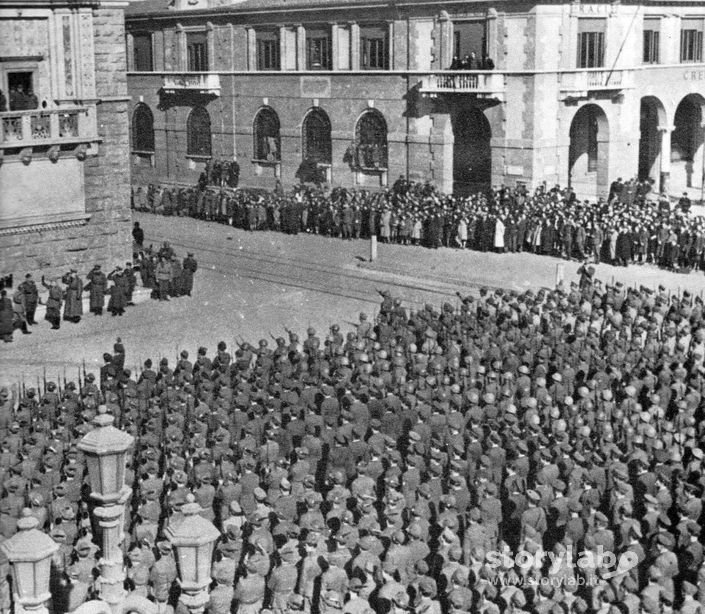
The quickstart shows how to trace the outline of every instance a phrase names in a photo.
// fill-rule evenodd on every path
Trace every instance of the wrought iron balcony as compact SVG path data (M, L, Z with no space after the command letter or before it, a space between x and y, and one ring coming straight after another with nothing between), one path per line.
M479 97L496 99L500 101L504 99L505 85L504 73L481 71L443 71L424 76L421 81L420 88L421 93L431 96L436 96L440 94L473 94Z
M0 113L0 148L23 148L30 147L88 143L98 140L96 120L94 107L72 107L55 109L38 109L27 111L13 111Z
M562 100L586 98L590 97L591 93L602 92L613 92L618 95L622 90L631 88L631 72L621 70L599 70L588 69L564 72L560 73L560 96Z
M189 91L201 94L219 96L221 90L219 74L205 73L179 73L164 75L163 82L162 91L167 94L175 94L179 92Z

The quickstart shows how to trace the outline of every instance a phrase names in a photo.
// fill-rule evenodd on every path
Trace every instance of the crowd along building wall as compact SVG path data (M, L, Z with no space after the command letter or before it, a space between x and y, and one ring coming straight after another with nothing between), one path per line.
M45 2L39 1L30 3L5 2L0 9L0 88L3 93L3 107L0 111L0 260L3 274L33 272L51 276L65 273L72 266L84 274L97 262L109 269L131 257L131 230L128 102L124 37L124 2Z
M310 116L327 118L324 155L318 150L316 162L332 185L378 187L390 185L399 175L436 184L445 191L465 192L495 184L571 184L581 198L605 196L612 180L637 176L653 178L655 191L697 190L702 185L703 101L703 34L705 11L697 1L666 7L653 2L615 3L453 2L444 7L432 2L372 3L259 0L184 3L147 0L127 9L127 44L130 70L128 81L134 110L147 107L153 119L153 150L132 155L134 183L195 183L208 160L238 160L243 184L272 188L278 178L285 186L293 183L311 148ZM201 106L209 118L210 150L203 156L189 150L192 112ZM370 148L370 116L380 119L387 154L380 159L365 154ZM261 116L274 120L268 160L257 155ZM469 70L457 70L457 55L477 55ZM492 67L478 63L485 53L492 61Z

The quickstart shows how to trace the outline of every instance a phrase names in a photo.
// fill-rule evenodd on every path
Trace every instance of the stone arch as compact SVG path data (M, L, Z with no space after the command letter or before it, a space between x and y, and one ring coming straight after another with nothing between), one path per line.
M638 176L641 181L650 178L654 181L654 189L660 190L662 182L661 176L663 165L662 153L663 133L667 126L666 112L663 104L660 99L652 95L641 97L640 106L640 128Z
M331 164L332 159L331 123L327 113L318 107L314 107L308 111L304 117L302 124L302 155L304 160L311 160L317 163Z
M133 151L150 153L155 151L154 117L150 108L147 104L140 102L134 107L132 119L132 147Z
M702 94L692 93L684 97L679 103L674 114L673 125L673 132L671 136L671 192L680 192L692 188L701 188L703 179L703 169L704 159L703 155L705 136L705 99Z
M281 147L280 124L279 118L275 110L268 106L264 106L258 110L253 122L253 156L255 160L271 162L277 162L281 160Z
M606 196L609 188L609 157L608 153L609 141L609 123L605 112L598 104L590 103L581 107L574 116L570 128L569 163L569 184L579 197L594 199L601 195Z

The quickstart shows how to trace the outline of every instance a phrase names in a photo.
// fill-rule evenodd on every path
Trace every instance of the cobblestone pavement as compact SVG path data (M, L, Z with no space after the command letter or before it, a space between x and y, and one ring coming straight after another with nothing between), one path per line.
M109 351L117 335L121 337L127 350L127 367L135 369L147 358L167 357L173 362L178 351L185 348L194 355L199 344L207 346L211 355L220 339L232 346L238 337L251 342L284 334L284 325L303 334L310 324L323 336L334 321L347 331L362 310L373 316L380 299L376 290L386 288L416 308L425 302L457 301L454 292L475 293L480 285L520 289L554 286L557 266L562 267L565 280L573 279L580 263L526 254L492 254L443 248L436 250L414 247L379 244L377 262L369 263L369 241L347 241L303 234L296 236L267 232L250 233L221 225L189 219L136 214L146 233L146 244L170 240L180 257L193 250L200 266L195 281L194 295L160 303L148 300L128 310L123 317L86 315L78 325L63 323L60 331L51 331L45 321L34 327L32 336L15 335L14 343L0 345L0 383L24 382L35 387L46 369L47 379L75 379L84 360L89 371L100 368L102 352ZM653 287L663 282L673 293L687 289L699 295L705 290L705 276L701 273L686 275L665 272L647 265L626 268L597 265L597 275L607 281L621 281L627 285L644 284Z

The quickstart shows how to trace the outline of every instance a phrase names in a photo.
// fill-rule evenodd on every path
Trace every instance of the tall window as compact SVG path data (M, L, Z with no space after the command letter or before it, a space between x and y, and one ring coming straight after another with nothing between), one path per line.
M303 125L303 155L305 160L325 164L331 164L332 158L331 131L331 125L328 117L326 113L319 109L314 109L306 115Z
M149 106L143 103L139 103L134 109L132 123L132 147L134 151L139 152L152 153L155 149L154 126L154 118Z
M660 62L660 19L648 19L644 21L643 40L643 63L652 64L656 64Z
M281 160L280 147L280 124L277 114L270 108L266 107L261 109L257 114L254 121L254 143L253 147L255 160L274 162Z
M681 62L703 62L703 42L704 18L697 18L695 19L683 19L681 23L681 43L680 58Z
M187 32L186 36L187 48L187 59L188 71L195 72L203 72L208 71L207 36L206 32Z
M193 108L189 115L187 122L187 155L199 157L210 157L212 150L211 124L209 114L205 108L199 106Z
M257 31L255 35L256 39L257 57L257 70L280 70L280 45L278 32L274 31Z
M473 56L477 65L472 68L480 68L480 63L486 50L486 21L461 21L454 24L453 39L453 54L458 60L462 60L467 57L472 60Z
M383 116L377 110L367 110L358 120L355 133L356 147L356 163L358 167L366 169L387 169L387 127Z
M604 66L605 26L606 19L579 19L578 35L577 68L596 68Z
M362 26L360 29L360 65L362 70L385 70L389 68L389 28L385 26Z
M326 28L319 28L317 29L307 29L306 34L306 44L307 70L332 70L332 50L330 30Z
M148 33L137 33L133 35L133 70L138 71L153 71L152 35Z

